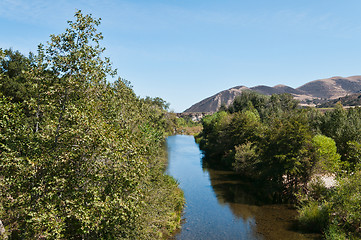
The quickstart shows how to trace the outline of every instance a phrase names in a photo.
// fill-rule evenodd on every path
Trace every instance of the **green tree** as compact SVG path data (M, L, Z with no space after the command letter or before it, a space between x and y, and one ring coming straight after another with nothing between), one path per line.
M331 208L331 224L328 229L326 233L328 239L334 239L335 235L341 236L345 236L345 239L360 239L361 237L360 231L361 221L361 184L360 180L361 176L361 173L358 169L354 174L347 177L339 181L339 185L337 186L335 191L332 195L330 200Z
M354 169L361 164L361 142L354 141L351 141L347 142L348 149L347 160L348 164L350 164L350 168L353 169Z
M348 156L352 149L349 149L350 145L348 145L348 142L356 141L357 142L361 142L361 109L359 108L343 109L342 105L337 104L334 110L329 112L326 112L320 124L320 129L323 134L334 139L337 146L338 152L341 156L341 160L347 164L348 159L350 159Z
M231 105L230 105L228 110L232 113L241 111L246 110L250 110L250 108L254 108L258 110L264 108L269 100L269 96L266 96L253 91L243 91L241 95L236 97Z
M68 22L69 26L63 34L51 36L51 40L46 47L39 45L38 55L34 57L30 66L24 73L34 90L27 101L12 103L0 93L0 146L1 152L0 171L0 219L4 225L11 239L154 239L170 233L179 222L179 216L183 202L182 194L177 188L176 182L163 174L164 168L163 146L166 127L156 121L164 118L164 109L157 108L138 99L126 81L119 79L111 84L106 81L107 76L115 74L108 59L102 57L104 50L99 44L103 36L95 29L101 21L79 11L75 13L76 20ZM154 210L161 201L164 205L155 214Z
M337 152L337 148L335 142L332 138L327 137L323 135L318 134L312 138L312 143L313 147L315 150L316 160L315 158L316 166L316 171L319 172L324 173L322 172L334 173L338 172L340 169L340 156Z
M217 158L221 159L224 154L225 150L230 148L224 146L230 146L231 142L231 139L229 139L227 128L231 120L231 116L227 112L221 111L223 112L218 112L212 115L207 116L202 119L203 128L203 132L199 137L201 138L200 143L200 148L205 150L205 154L207 158L212 159L217 159Z
M308 125L306 116L302 113L293 112L295 113L286 113L276 118L269 120L272 124L268 126L262 139L259 148L262 149L262 161L259 165L258 168L263 178L273 182L280 186L288 185L287 189L290 193L300 188L300 183L304 183L308 180L314 160L312 157L311 148L311 143L312 135Z
M166 101L159 97L152 98L148 96L143 100L146 102L146 103L157 106L162 109L167 110L169 109L170 104L166 102Z
M11 49L7 49L2 51L3 55L0 62L0 92L5 96L11 98L11 101L16 102L21 102L27 99L28 100L30 96L32 91L31 84L29 80L26 75L26 71L30 69L31 60L23 55L18 51L14 51Z
M237 172L249 178L257 178L257 174L259 174L255 169L260 160L259 157L258 151L256 146L252 146L252 142L248 142L241 145L235 146L235 153L233 165L233 169Z

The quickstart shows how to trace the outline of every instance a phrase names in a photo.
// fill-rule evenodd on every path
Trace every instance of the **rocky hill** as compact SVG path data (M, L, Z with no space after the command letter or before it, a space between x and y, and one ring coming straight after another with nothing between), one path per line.
M222 103L228 106L231 104L236 96L241 95L243 90L250 89L244 86L238 86L227 90L225 90L205 99L195 104L183 112L213 112L217 111L220 107Z
M291 87L283 85L277 85L273 87L265 86L262 85L249 88L244 86L237 86L220 92L197 103L193 105L183 112L214 112L218 110L222 104L229 106L233 101L236 96L241 95L243 90L251 90L263 94L268 95L286 93L290 93L304 105L314 105L326 102L335 99L356 93L361 92L361 76L341 77L336 77L322 79L309 82L295 89Z

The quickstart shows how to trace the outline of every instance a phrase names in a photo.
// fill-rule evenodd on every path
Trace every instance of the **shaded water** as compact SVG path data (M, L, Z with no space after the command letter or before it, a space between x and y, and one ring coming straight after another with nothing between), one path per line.
M184 222L181 230L174 237L174 239L195 239L199 240L204 239L228 239L263 240L272 239L279 240L294 239L300 240L307 239L317 239L317 235L307 235L294 231L294 220L296 212L292 206L276 204L261 204L255 197L248 193L249 187L238 178L233 172L207 168L202 168L202 154L192 136L175 135L167 138L169 162L168 164L167 173L177 179L185 195L186 205L183 217Z

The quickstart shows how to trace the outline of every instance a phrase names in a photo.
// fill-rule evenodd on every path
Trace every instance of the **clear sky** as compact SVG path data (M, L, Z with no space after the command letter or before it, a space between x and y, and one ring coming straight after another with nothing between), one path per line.
M97 18L102 18L100 29L104 36L103 46L107 49L106 54L112 61L120 76L130 81L137 95L142 97L149 96L162 98L171 104L170 108L177 112L181 112L195 103L218 92L235 86L244 85L248 87L263 85L273 86L279 84L298 87L309 81L336 76L344 76L361 75L361 0L304 0L300 1L290 0L104 0L0 0L0 48L12 48L26 54L30 51L35 52L38 44L49 40L49 35L63 33L67 25L66 20L72 20L76 9L81 9L85 13L90 13Z

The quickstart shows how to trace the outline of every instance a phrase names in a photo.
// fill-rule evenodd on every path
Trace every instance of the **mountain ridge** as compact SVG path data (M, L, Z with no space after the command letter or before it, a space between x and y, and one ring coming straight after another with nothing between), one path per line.
M336 76L328 78L310 81L297 88L293 88L286 85L279 84L272 87L263 85L259 85L249 88L242 85L230 88L219 92L194 104L183 112L214 112L218 110L222 104L229 106L233 101L235 97L241 95L243 90L248 90L255 91L259 93L267 95L289 93L293 95L295 99L299 100L302 105L314 106L320 103L339 98L351 94L356 93L361 91L361 75L355 75L357 76L344 77Z

